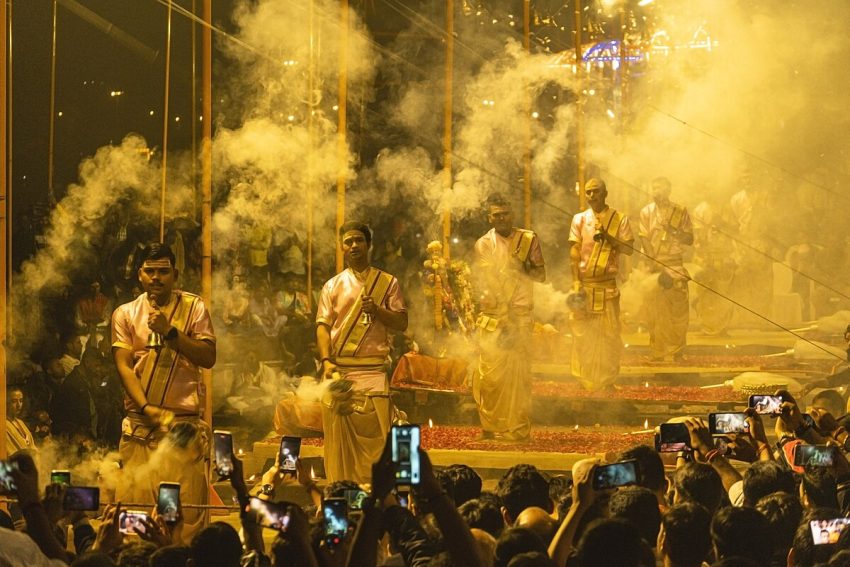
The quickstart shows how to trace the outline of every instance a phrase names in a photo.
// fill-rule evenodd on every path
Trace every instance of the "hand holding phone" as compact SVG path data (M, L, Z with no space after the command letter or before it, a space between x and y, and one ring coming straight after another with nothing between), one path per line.
M233 453L233 441L231 431L217 430L214 433L214 442L216 471L221 479L228 479L231 475L234 467L231 456Z
M749 407L754 408L757 414L768 415L775 417L781 413L781 408L783 401L782 396L770 395L751 395L749 398Z
M279 449L278 462L280 472L295 474L296 470L296 462L300 455L301 441L301 437L290 437L286 436L282 438Z
M632 460L605 465L597 466L593 473L592 485L595 490L601 490L623 486L637 484L638 480L638 474L637 461Z
M728 412L726 413L709 413L709 430L712 435L722 434L720 435L743 433L749 433L749 424L745 413L735 412Z
M288 528L290 520L289 503L283 502L273 502L253 497L250 500L247 512L248 518L258 525L263 527L277 530L281 532L286 532Z
M88 487L70 486L66 489L63 503L63 507L67 510L72 511L97 511L100 505L99 500L100 492L99 487Z
M128 510L124 511L121 511L119 518L119 532L126 535L142 533L146 533L144 523L150 522L150 517L146 512L138 510Z
M180 495L180 483L161 482L159 485L157 503L157 515L163 518L166 523L172 525L177 523L179 519L181 510Z
M391 430L392 456L392 461L397 464L396 475L396 484L409 485L418 485L420 481L420 461L419 457L420 435L419 425L405 425L403 426L393 426Z
M814 545L833 544L837 543L843 530L850 524L850 518L842 518L844 517L827 520L810 520L810 527Z
M683 451L685 452L692 451L690 444L690 433L685 423L662 423L659 427L659 452L678 452Z
M798 444L794 449L794 466L807 466L828 467L833 466L836 457L835 452L838 448L825 445L814 445Z
M16 462L8 460L0 460L0 495L15 495L17 492L17 485L12 474L13 471L18 470L18 466Z
M324 500L322 504L324 533L324 542L329 549L332 549L339 545L345 537L347 533L349 525L347 503L345 498L330 498Z

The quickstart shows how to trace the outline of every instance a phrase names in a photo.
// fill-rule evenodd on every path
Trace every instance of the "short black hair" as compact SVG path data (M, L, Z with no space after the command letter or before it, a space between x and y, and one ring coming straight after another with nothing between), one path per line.
M356 482L349 480L341 480L332 482L326 485L323 490L323 494L324 498L345 497L346 490L361 490L360 486Z
M821 401L823 407L828 410L837 418L843 416L846 412L846 402L843 396L838 391L830 389L825 389L814 395L811 406L816 406L818 401Z
M837 481L829 468L816 466L807 466L801 478L803 492L808 500L811 508L819 508L823 507L836 509L840 508L837 496Z
M716 512L711 524L711 537L718 554L718 558L737 557L743 557L762 562L771 556L773 551L768 522L766 518L754 508L729 506L721 509Z
M609 513L611 517L623 519L633 524L638 530L641 536L651 547L655 548L661 521L661 514L656 497L648 488L637 486L626 486L613 493L609 500Z
M651 550L641 537L637 530L632 524L621 519L613 518L595 520L590 524L580 540L576 548L579 564L583 566L606 567L650 567L656 564Z
M160 242L151 242L140 252L138 263L139 269L145 261L154 260L166 259L170 260L172 267L176 266L176 257L174 253L167 244Z
M697 503L686 501L673 506L666 511L662 518L662 523L665 535L664 547L667 554L675 565L700 565L706 558L711 550L711 537L710 533L711 515L706 508Z
M743 493L745 506L754 506L762 497L779 491L794 494L796 487L792 472L775 461L757 461L746 470L743 476Z
M467 501L478 498L481 494L482 482L481 478L475 470L468 466L463 464L453 464L437 472L436 477L438 481L446 492L453 500L457 508Z
M490 195L487 199L485 203L485 207L488 212L490 208L496 206L500 207L504 207L512 209L512 205L506 197L500 193L495 193Z
M239 567L243 551L239 535L233 527L223 522L214 522L196 534L191 541L191 556L195 564L207 567Z
M358 231L363 233L367 246L371 247L372 237L372 233L367 224L356 220L350 220L352 221L347 221L340 226L339 233L339 237L341 240L345 233L352 231Z
M537 533L527 528L513 527L506 530L501 534L496 543L495 554L494 567L506 567L513 557L522 553L531 552L547 552L546 544Z
M767 520L773 542L775 555L784 557L793 544L797 528L803 515L803 509L798 496L782 492L776 492L760 499L755 507Z
M712 512L719 507L723 494L723 486L719 475L712 466L704 463L688 462L681 467L677 469L673 478L673 484L680 501L687 501L699 504Z
M526 464L521 464L511 467L497 483L497 491L511 519L515 521L519 514L527 507L536 506L544 509L547 513L551 513L553 509L553 503L549 497L549 490L548 483L545 478L534 465Z
M534 551L532 552L526 552L515 555L508 564L507 567L554 567L555 564L548 554L540 551Z
M187 561L191 556L191 550L188 546L178 545L170 545L159 549L150 556L150 567L184 567Z
M490 499L471 499L458 507L458 511L470 528L475 528L480 529L490 534L497 539L506 526L499 507Z

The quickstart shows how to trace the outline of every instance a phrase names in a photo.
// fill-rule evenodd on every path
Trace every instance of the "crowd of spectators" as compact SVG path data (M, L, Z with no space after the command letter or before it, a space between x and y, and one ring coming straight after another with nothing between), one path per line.
M12 456L11 476L17 484L17 504L24 517L23 526L12 526L6 517L0 530L0 565L71 565L326 566L610 567L788 566L793 567L834 567L850 565L850 467L844 454L850 434L829 411L831 395L819 397L805 414L788 392L780 392L784 401L773 425L777 443L768 442L764 417L747 409L748 432L730 435L724 450L718 449L705 421L694 416L677 419L687 428L690 450L677 454L675 468L652 447L640 445L608 457L610 462L637 462L637 481L613 488L598 488L601 460L592 458L577 461L569 474L548 474L529 464L514 465L489 492L476 471L464 464L435 469L426 451L420 450L421 483L413 487L397 485L390 434L382 456L373 464L371 486L342 481L320 487L299 460L294 474L284 474L276 462L253 488L248 488L241 461L233 454L234 469L230 481L240 513L239 530L217 521L183 544L179 522L168 524L154 512L143 522L145 534L123 535L120 530L121 503L108 503L93 524L83 514L62 509L64 486L52 484L39 494L39 473L26 450ZM833 457L795 464L794 454L812 444ZM345 500L349 525L332 516L332 498ZM72 542L65 541L66 525L74 525ZM328 526L344 528L337 534L329 533Z

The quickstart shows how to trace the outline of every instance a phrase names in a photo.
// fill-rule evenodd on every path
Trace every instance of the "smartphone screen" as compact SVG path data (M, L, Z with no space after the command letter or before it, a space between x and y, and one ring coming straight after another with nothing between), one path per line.
M685 423L664 423L660 425L659 452L668 452L691 451L690 444L690 435Z
M833 544L837 543L842 532L850 522L850 518L837 518L828 520L814 520L810 521L810 527L814 545L829 544Z
M90 487L70 486L66 489L63 506L66 510L81 511L95 511L99 509L99 500L100 492L98 487Z
M62 484L66 486L70 486L71 482L71 475L70 471L66 470L52 470L51 473L50 480L51 484Z
M636 484L637 482L637 465L635 460L621 462L599 466L595 470L593 475L592 484L594 489L598 490Z
M347 503L345 498L329 498L322 502L325 542L329 547L333 547L339 544L345 536L349 525Z
M10 461L0 460L0 494L5 495L12 495L16 494L17 488L15 481L11 474L13 470L17 470L17 463Z
M229 431L217 430L214 433L214 439L216 471L221 478L229 478L233 470L233 463L231 457L233 450L233 442L231 433Z
M119 516L119 532L125 534L145 533L145 528L142 521L149 521L150 519L147 513L143 511L133 510L128 510L126 511L122 511Z
M406 509L409 508L410 491L404 490L398 490L396 493L400 506Z
M794 449L794 466L818 466L825 467L832 466L834 462L834 452L835 448L824 445L809 445L799 444Z
M162 482L159 486L157 505L157 514L162 517L166 523L172 524L177 522L179 518L180 505L180 483L174 483Z
M756 413L763 415L777 415L781 413L781 405L783 401L781 396L765 395L751 395L749 399L749 406L755 409Z
M367 493L365 491L358 489L349 489L345 491L345 497L349 510L362 510L363 500L367 497Z
M279 451L279 462L280 470L286 472L296 472L296 461L299 457L301 444L301 438L297 437L283 437L280 444Z
M392 460L399 465L396 472L396 484L406 484L417 485L420 481L419 450L420 433L419 426L415 425L392 426Z
M290 519L288 508L289 504L283 502L279 503L263 500L256 498L251 498L248 509L248 516L258 525L268 528L277 530L282 532L286 532Z
M737 412L733 413L709 413L709 427L711 435L720 434L727 434L744 433L749 431L749 425L747 421L746 414Z

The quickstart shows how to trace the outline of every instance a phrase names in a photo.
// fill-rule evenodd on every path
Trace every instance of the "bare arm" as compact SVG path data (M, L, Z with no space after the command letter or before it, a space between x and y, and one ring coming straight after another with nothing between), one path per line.
M127 394L136 405L141 409L147 402L146 395L133 369L133 352L125 348L113 347L113 358L124 389Z
M536 266L529 264L526 270L528 277L534 281L541 283L545 282L546 278L546 272L545 265Z
M374 317L389 329L396 331L402 332L406 330L408 325L408 317L406 311L392 311L382 306L375 304L371 297L364 295L362 299L362 311Z
M577 290L581 287L580 270L580 264L581 258L580 243L576 242L573 242L570 251L570 263L573 282L573 289Z
M557 567L565 566L568 558L573 549L575 536L582 518L594 501L595 497L591 482L592 473L596 466L593 460L587 460L576 463L574 470L573 502L568 513L551 542L547 552Z

